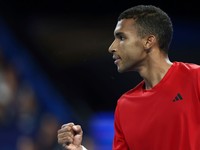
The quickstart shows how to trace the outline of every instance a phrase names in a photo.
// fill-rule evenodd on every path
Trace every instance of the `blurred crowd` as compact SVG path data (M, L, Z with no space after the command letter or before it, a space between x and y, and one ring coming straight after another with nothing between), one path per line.
M11 64L5 60L2 54L0 54L0 150L56 150L61 149L57 142L57 131L60 125L55 115L45 110L38 101L37 96L32 88L28 82L23 80L20 76L20 73L14 68L12 64Z

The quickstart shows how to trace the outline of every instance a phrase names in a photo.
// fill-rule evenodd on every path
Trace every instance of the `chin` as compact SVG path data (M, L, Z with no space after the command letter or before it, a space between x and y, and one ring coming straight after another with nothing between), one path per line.
M118 68L118 72L121 73L127 72L125 70Z
M119 73L122 73L134 71L134 70L126 68L122 68L118 67L117 69Z

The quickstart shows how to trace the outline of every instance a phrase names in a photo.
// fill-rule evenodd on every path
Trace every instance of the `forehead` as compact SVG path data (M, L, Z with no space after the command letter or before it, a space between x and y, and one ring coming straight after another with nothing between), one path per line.
M135 32L136 28L135 30L135 24L134 26L135 22L133 19L123 19L119 21L118 20L114 33L123 32L128 32L126 31L131 32Z

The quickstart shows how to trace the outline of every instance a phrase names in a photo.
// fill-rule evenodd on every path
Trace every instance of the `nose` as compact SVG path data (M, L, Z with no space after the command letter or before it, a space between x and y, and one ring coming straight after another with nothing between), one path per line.
M115 45L115 41L113 41L108 50L109 53L114 53L116 50Z

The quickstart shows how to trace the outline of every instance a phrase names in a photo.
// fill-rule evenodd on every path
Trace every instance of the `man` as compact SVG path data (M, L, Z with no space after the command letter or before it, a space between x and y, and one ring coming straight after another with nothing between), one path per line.
M173 28L172 23L168 15L159 8L151 5L139 5L126 10L120 14L114 33L115 38L108 51L113 55L114 62L117 66L118 72L122 73L128 71L137 71L143 79L136 87L123 94L119 99L116 107L114 124L115 132L113 142L113 150L200 150L200 66L194 64L179 62L171 62L168 57L168 53L173 33ZM58 132L58 142L64 145L65 148L71 150L81 150L84 148L81 144L83 133L80 125L74 125L72 122L64 125Z

